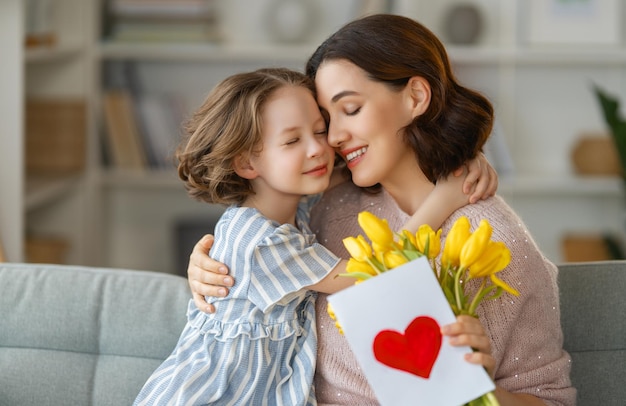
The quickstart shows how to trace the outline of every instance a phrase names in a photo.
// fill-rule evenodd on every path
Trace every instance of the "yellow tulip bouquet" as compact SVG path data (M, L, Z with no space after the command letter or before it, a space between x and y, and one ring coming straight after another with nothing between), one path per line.
M359 224L371 242L371 245L362 235L344 238L343 242L351 257L347 263L346 273L340 275L356 278L356 284L426 255L443 292L455 315L466 315L477 317L476 311L481 301L496 299L505 292L518 296L518 292L495 275L509 264L511 258L509 249L504 243L491 240L492 228L487 220L482 220L475 231L471 233L471 226L467 217L460 217L453 226L443 244L441 240L441 229L435 232L429 225L422 225L415 234L403 229L400 233L394 233L385 219L381 219L369 212L365 211L359 214L358 219ZM492 391L472 401L467 405L499 405ZM481 281L477 291L472 294L464 289L473 278ZM328 314L335 320L337 328L343 332L329 303Z

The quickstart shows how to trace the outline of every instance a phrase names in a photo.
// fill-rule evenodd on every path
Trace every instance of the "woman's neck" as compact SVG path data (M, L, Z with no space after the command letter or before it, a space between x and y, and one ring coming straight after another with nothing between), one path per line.
M400 209L408 215L413 215L421 205L426 198L435 187L433 183L428 180L421 170L417 167L410 168L399 168L395 172L396 176L390 176L382 185L386 192L393 198Z

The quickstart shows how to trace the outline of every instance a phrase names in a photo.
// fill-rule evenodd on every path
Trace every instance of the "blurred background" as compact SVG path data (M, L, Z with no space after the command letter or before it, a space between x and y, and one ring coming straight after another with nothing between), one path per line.
M0 258L13 262L49 262L119 267L185 274L190 249L200 236L211 231L223 208L191 201L177 178L172 158L182 120L198 105L213 86L227 75L266 66L284 66L302 70L307 58L325 38L344 23L363 15L379 12L401 14L419 20L443 39L459 81L484 93L494 103L497 122L485 152L500 174L499 193L518 211L545 255L556 262L620 258L626 222L622 159L593 88L603 88L619 102L626 96L626 45L623 24L625 10L620 0L413 0L1 0L0 9Z

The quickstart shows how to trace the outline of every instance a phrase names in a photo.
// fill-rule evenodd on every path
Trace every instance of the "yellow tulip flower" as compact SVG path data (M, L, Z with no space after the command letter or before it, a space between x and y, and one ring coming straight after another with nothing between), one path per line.
M383 253L382 257L382 261L388 269L392 269L402 265L408 262L408 260L405 256L400 253L396 251L388 251Z
M387 220L381 219L369 212L364 211L358 214L358 223L364 231L367 236L373 243L382 248L393 247L394 243L394 234L388 224Z
M363 236L360 235L356 237L347 237L343 239L344 245L352 257L359 261L366 262L368 258L372 258L372 249Z
M471 278L476 278L485 277L503 270L509 264L511 259L510 252L506 245L502 242L497 242L489 241L481 257L476 260L469 268L469 274Z
M369 263L365 262L359 261L351 257L346 265L346 271L349 273L363 273L368 274L375 277L378 273Z
M505 291L515 296L519 296L519 292L515 289L513 288L505 282L498 278L497 278L495 274L491 274L490 277L492 282L497 286L501 288Z
M430 259L432 259L438 256L441 248L441 243L440 238L442 230L440 228L436 233L429 225L425 224L420 226L416 235L417 249Z
M417 243L415 235L407 230L402 230L401 235L402 240L406 242L402 245L401 249L411 249L416 250L417 248Z
M465 243L471 235L470 230L470 224L468 218L463 216L456 220L446 238L442 258L442 263L444 267L457 267L460 262L460 256L461 250Z
M463 246L460 253L459 262L460 266L466 269L471 267L483 254L490 240L492 232L491 225L485 220L481 220L478 228L472 233Z
M335 325L339 332L339 333L343 335L343 330L340 324L337 319L334 311L330 303L327 303L327 312L330 318L335 321Z

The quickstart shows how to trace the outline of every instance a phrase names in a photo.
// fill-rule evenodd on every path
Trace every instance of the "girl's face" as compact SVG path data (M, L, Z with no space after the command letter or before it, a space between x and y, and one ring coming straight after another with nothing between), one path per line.
M266 103L262 112L262 149L260 153L251 157L250 162L257 175L253 181L256 194L261 197L266 192L278 195L299 197L303 195L323 192L328 186L334 163L334 151L327 141L326 124L310 91L300 86L286 86L276 91Z
M318 95L318 103L328 122L328 141L344 159L352 173L353 183L363 187L380 183L384 186L395 179L399 182L406 181L406 171L419 170L413 151L403 140L403 129L411 122L414 114L414 103L408 88L398 91L393 91L382 83L369 79L365 71L347 60L327 60L319 68L316 75L316 84Z

